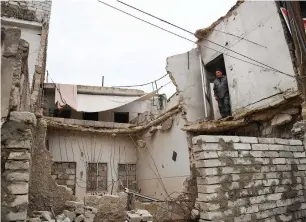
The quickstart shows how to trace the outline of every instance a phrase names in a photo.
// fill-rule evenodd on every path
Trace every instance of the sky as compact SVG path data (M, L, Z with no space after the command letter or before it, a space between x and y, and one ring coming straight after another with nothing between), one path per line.
M138 20L106 6L95 0L52 0L52 6L48 44L47 69L52 80L57 83L101 86L104 75L104 86L117 86L136 85L151 82L166 74L166 58L175 54L186 53L197 45L158 29ZM199 29L207 27L223 15L235 4L237 0L128 0L121 0L124 2L193 32ZM121 4L114 0L104 0L105 2L132 14L195 41L194 36L159 21ZM170 96L176 91L168 76L157 82L158 87L165 85L160 92ZM133 87L148 92L152 91L152 84L144 87Z

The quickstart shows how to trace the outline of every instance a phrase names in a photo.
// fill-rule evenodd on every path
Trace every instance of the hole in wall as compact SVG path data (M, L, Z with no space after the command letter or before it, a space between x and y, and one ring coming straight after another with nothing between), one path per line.
M175 161L176 161L177 157L177 152L173 151L172 160Z

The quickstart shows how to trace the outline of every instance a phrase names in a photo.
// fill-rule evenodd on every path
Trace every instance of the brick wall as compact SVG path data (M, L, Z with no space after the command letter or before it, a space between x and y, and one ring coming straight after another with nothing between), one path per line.
M29 176L31 156L30 153L32 145L32 131L36 124L36 119L34 114L26 112L10 112L10 119L3 124L1 130L1 221L24 221L26 220L28 204L29 200L28 196L29 186Z
M29 1L16 1L10 0L8 1L2 1L1 4L1 16L13 18L30 21L34 21L42 23L46 22L48 23L50 19L51 9L51 5L52 1L51 0Z
M54 162L51 169L51 173L52 177L56 182L59 185L63 185L68 187L73 190L73 194L75 194L76 178L76 162Z
M234 136L197 136L192 139L192 153L197 171L198 175L197 180L198 196L195 206L200 212L201 221L266 221L305 221L306 217L306 205L304 196L306 187L304 177L306 174L306 158L304 146L300 140L288 140L272 138L240 137Z

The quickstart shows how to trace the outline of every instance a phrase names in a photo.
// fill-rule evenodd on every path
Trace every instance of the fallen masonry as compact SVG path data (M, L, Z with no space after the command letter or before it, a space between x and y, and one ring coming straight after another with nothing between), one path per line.
M65 205L66 209L60 214L56 216L55 216L53 211L51 207L51 211L33 211L32 216L31 218L27 218L29 222L52 221L61 222L93 222L94 218L97 213L97 209L93 207L83 205L85 204L81 202L70 201L66 201Z

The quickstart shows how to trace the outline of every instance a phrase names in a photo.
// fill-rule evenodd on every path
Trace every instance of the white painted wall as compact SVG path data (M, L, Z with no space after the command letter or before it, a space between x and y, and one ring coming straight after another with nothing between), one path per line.
M64 131L48 131L47 138L49 142L49 146L50 152L53 157L53 161L66 162L76 162L76 175L77 179L76 190L76 196L81 199L86 193L86 162L94 162L107 163L108 171L107 178L108 176L108 192L112 191L111 190L112 178L116 181L118 180L118 164L135 164L137 160L137 151L132 141L128 136L124 137L121 136L115 137L93 134L85 133L75 133ZM114 191L116 192L118 185L118 181L114 187Z
M17 27L21 29L21 39L23 39L29 43L29 48L28 65L29 77L30 85L31 87L33 77L35 70L36 61L39 53L41 36L40 37L41 31L41 26L26 26L23 24ZM9 21L1 25L6 28L11 28L15 26L16 28L16 25L10 25Z
M185 122L179 114L174 120L172 128L168 131L163 132L158 130L153 137L143 138L147 144L146 148L140 148L139 159L137 165L137 174L138 186L143 194L164 200L167 196L167 195L158 179L157 172L158 171L168 193L171 197L175 197L182 189L184 180L190 175L189 153L188 149L187 136L185 132L181 130ZM177 151L177 157L176 162L172 160L173 151ZM156 163L157 171L155 165Z
M228 17L218 24L215 29L234 34L245 38L261 45L260 46L220 32L214 31L206 38L231 49L284 72L294 76L294 72L288 48L279 16L275 3L272 1L245 1ZM282 92L290 88L297 89L297 85L295 79L276 72L255 66L224 55L226 69L230 91L232 111L237 113L242 107L255 108L270 103L280 98L282 96L275 96L268 99L264 99ZM217 57L220 53L214 51L206 48L204 46L210 47L224 53L224 49L202 39L200 43L203 60L205 64ZM227 51L228 54L246 60L248 59ZM201 91L200 85L196 90ZM264 101L258 102L260 100Z
M187 113L186 117L188 121L192 122L197 120L204 119L204 107L202 85L201 81L200 66L199 57L196 49L192 49L192 50L186 53L180 54L173 56L167 58L167 65L166 70L171 73L174 78L176 83L179 96L183 98L183 106Z
M102 112L99 113L99 121L112 122L114 121L114 112L129 112L129 119L131 120L137 117L139 112L140 113L145 113L143 112L147 111L151 110L150 100L145 100L147 101L136 101L121 107L115 109ZM46 108L56 109L55 100L55 95L54 93L50 93L51 89L48 89L48 91L45 91L44 98L44 104ZM76 119L82 119L83 117L81 112L72 111L71 118Z

